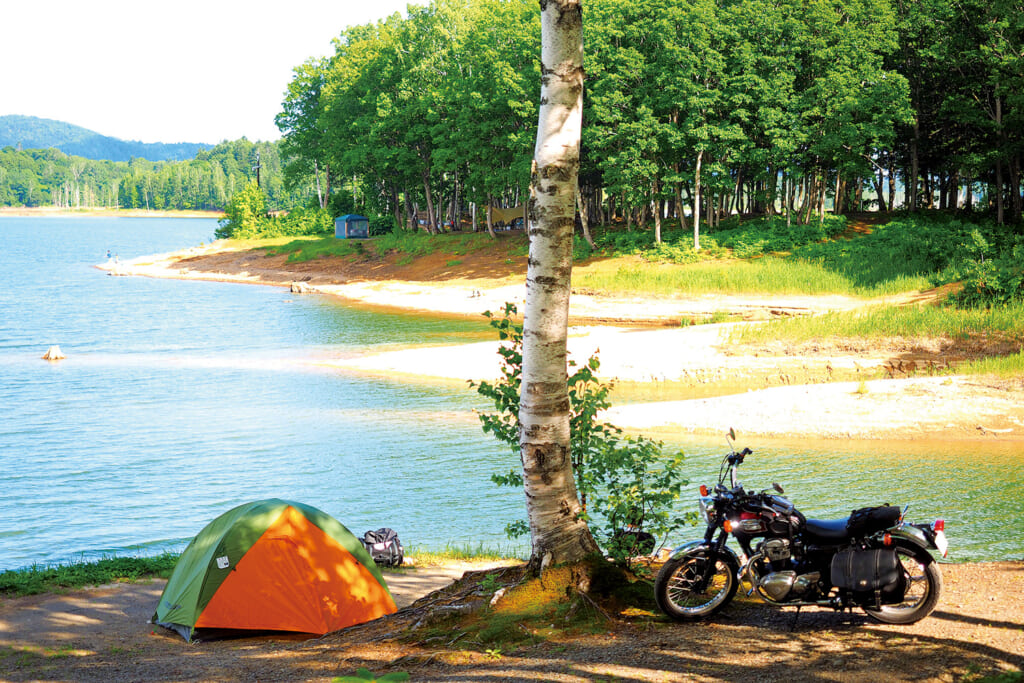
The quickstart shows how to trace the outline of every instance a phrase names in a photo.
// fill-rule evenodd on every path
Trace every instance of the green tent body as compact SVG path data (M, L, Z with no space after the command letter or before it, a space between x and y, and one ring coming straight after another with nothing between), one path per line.
M182 554L162 594L152 621L175 630L191 642L199 631L288 631L322 634L374 619L395 611L395 604L381 573L359 539L334 518L312 506L278 499L251 502L229 510L202 529Z

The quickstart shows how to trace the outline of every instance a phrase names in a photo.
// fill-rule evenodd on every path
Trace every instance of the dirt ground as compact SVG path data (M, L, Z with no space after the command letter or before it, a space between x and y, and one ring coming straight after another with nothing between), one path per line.
M403 609L390 617L316 639L288 636L245 638L188 644L176 634L148 623L164 583L118 584L64 594L0 600L0 681L119 683L125 681L329 681L335 676L352 676L362 666L375 673L408 672L413 681L721 681L779 681L784 683L839 681L966 681L977 675L1024 668L1024 562L943 565L944 593L934 614L912 626L877 625L860 613L838 613L828 610L780 611L742 597L708 623L678 624L656 616L630 617L593 615L600 628L593 634L549 637L537 635L517 650L502 652L459 640L459 634L410 645L394 636L423 618L423 607L465 592L454 580L469 566L424 567L406 574L389 574L387 580Z
M1019 344L1002 340L890 339L870 344L825 340L793 347L780 344L738 345L729 338L733 327L777 317L849 310L882 303L926 306L945 294L945 289L871 301L843 296L740 296L610 297L575 291L571 299L570 357L580 362L599 350L602 378L619 383L609 421L625 428L719 436L733 426L746 436L839 439L931 439L1024 442L1024 380L949 374L959 361L1018 351ZM455 266L451 254L439 252L402 265L393 256L352 260L334 257L290 265L283 256L230 248L221 243L100 266L112 274L241 282L292 288L295 296L311 292L338 297L354 304L470 317L502 310L505 302L523 304L525 259L508 248L516 233L502 233L492 249L460 255ZM415 346L385 353L327 358L320 365L337 370L431 381L492 379L498 374L497 341L446 347ZM629 266L628 258L578 265L573 272ZM680 319L699 320L730 314L735 322L680 326Z

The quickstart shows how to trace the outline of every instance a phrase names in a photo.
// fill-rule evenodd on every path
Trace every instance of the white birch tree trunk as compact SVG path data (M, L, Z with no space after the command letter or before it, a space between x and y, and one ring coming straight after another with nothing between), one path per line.
M530 240L524 318L522 378L520 409L520 449L532 546L531 565L539 571L550 565L577 562L598 549L586 523L579 519L580 506L570 454L569 403L567 388L567 336L575 201L577 192L582 114L583 67L581 0L539 0L542 13L541 88L537 137L532 176L528 232Z
M697 155L695 168L694 183L693 210L693 216L694 228L693 232L694 240L694 251L700 250L700 243L699 239L700 231L700 218L702 191L701 184L701 171L703 155L704 150L700 150Z

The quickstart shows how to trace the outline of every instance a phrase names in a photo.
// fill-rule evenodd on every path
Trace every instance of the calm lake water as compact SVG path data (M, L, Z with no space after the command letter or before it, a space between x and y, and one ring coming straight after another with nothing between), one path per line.
M512 465L504 447L483 435L471 409L486 407L473 392L457 384L405 383L347 375L316 364L321 359L412 343L462 343L490 337L484 321L388 313L347 306L322 296L295 296L280 288L220 283L112 277L94 267L111 251L123 259L196 245L211 240L216 221L195 219L5 218L0 218L0 569L180 549L211 519L241 502L272 497L295 499L326 510L357 534L385 525L396 529L408 549L476 545L525 550L504 538L504 523L522 515L522 493L493 486L489 475ZM954 560L1024 558L1024 538L1011 529L1024 517L1024 462L1013 448L970 445L804 443L746 444L758 451L745 465L744 483L761 487L777 479L805 512L813 516L844 515L857 506L885 502L910 503L913 520L945 516ZM687 453L695 486L714 477L725 443L689 440L677 442ZM69 356L58 364L39 358L54 343ZM689 494L680 507L693 507Z

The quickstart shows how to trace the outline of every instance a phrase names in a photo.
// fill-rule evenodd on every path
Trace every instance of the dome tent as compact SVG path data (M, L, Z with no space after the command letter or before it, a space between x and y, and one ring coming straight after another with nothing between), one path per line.
M191 642L199 631L292 631L320 635L395 612L395 604L382 575L359 540L335 518L311 506L276 498L243 504L219 516L202 529L183 552L163 592L152 621L176 631Z

